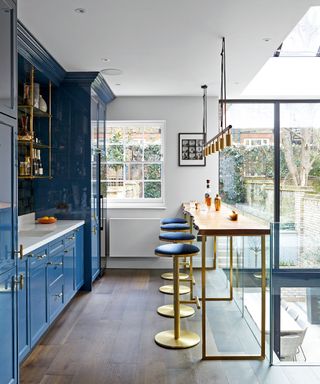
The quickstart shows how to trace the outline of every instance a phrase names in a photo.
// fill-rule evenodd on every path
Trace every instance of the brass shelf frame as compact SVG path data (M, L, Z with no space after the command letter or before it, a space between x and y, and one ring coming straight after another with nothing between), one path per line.
M29 116L30 120L29 128L31 137L34 137L34 118L48 118L48 144L35 143L33 139L24 140L18 139L18 144L22 146L23 145L29 147L29 154L31 166L30 175L18 175L18 179L52 179L52 172L51 168L52 162L52 107L52 84L50 80L48 83L48 112L43 112L38 108L33 105L18 105L18 111ZM34 157L34 149L41 149L48 150L48 167L47 171L48 175L34 175L33 173L34 171L32 166ZM32 65L30 75L30 98L33 102L34 98L35 69Z

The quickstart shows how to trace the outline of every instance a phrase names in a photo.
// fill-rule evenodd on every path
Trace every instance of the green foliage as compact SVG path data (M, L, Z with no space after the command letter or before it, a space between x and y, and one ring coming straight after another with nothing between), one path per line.
M144 167L144 179L147 180L157 180L161 179L161 165L159 164L145 164Z
M121 145L111 145L107 147L107 153L106 155L107 161L122 162L123 160L123 146Z
M161 183L159 182L146 182L144 186L144 197L147 198L160 198L161 196Z
M149 145L145 147L144 152L144 160L147 161L160 161L161 159L161 146L159 145Z
M227 203L240 203L245 202L246 194L243 180L244 160L243 154L239 151L237 147L228 147L220 154L220 193L223 200Z

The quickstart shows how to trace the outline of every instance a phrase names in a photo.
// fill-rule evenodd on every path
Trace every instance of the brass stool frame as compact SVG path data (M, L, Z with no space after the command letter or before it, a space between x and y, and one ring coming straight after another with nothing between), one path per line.
M195 333L185 330L181 330L180 323L180 311L179 288L179 257L191 257L198 254L198 252L191 254L171 255L173 259L174 285L174 330L170 330L161 332L155 335L155 342L159 345L166 348L175 349L183 349L192 347L197 345L200 341L200 337ZM171 257L166 255L158 253L155 253L156 255L164 257Z

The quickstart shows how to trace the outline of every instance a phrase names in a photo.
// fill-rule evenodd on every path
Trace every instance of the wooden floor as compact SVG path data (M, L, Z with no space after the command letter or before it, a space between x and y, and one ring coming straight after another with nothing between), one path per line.
M80 293L61 316L24 363L21 370L21 383L90 384L195 384L253 384L257 383L276 384L320 383L320 367L269 367L267 361L261 362L201 361L201 345L191 349L178 351L162 349L154 343L154 336L157 332L173 328L172 320L161 317L156 312L156 308L161 304L169 302L168 297L158 292L158 288L162 284L159 271L123 270L108 270L103 277L95 283L92 293ZM200 333L200 312L193 317L182 321L183 326Z

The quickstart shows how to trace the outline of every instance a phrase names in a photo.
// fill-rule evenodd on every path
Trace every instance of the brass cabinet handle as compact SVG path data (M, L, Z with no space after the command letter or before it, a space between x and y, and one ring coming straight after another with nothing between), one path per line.
M62 291L61 293L53 295L53 296L57 298L61 298L63 295Z
M66 239L70 240L75 240L75 236L73 235L73 236Z
M46 256L48 255L44 254L40 256L37 256L37 259L40 260L46 258Z
M18 254L19 255L19 259L22 259L23 257L23 245L21 244L20 243L19 250L14 251L14 254Z
M25 281L25 278L23 273L20 273L19 277L14 279L14 282L15 286L19 285L20 290L23 290Z
M47 266L51 266L49 265L54 266L62 266L63 264L63 262L60 262L54 263L50 261L48 263L47 261Z

